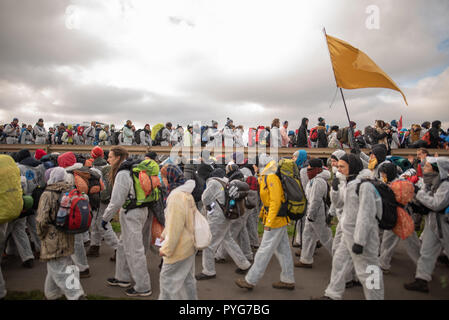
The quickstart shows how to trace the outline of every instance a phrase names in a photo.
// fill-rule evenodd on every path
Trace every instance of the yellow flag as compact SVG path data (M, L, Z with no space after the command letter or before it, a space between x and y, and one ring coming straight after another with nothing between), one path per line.
M336 80L338 87L346 89L368 88L373 87L387 88L399 91L402 95L406 104L408 105L406 98L404 94L390 77L368 57L365 53L345 42L332 36L326 35L329 50Z

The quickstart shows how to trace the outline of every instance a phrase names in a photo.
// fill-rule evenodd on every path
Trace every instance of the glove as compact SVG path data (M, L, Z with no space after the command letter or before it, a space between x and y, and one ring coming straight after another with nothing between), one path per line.
M356 254L358 255L363 253L363 246L359 245L355 243L354 244L352 248L352 251Z
M236 186L231 186L229 190L229 195L232 199L236 199L238 196L238 187Z
M327 215L326 220L326 224L329 225L330 225L333 218L333 216L329 215Z
M420 189L417 185L414 185L414 193L417 194Z
M339 185L339 181L340 183L339 179L335 178L334 178L332 182L332 188L334 191L338 191Z
M107 229L106 225L109 223L106 221L102 220L101 225L104 230L108 230Z
M214 139L214 137L212 135L210 138L210 141L213 141Z
M208 212L212 211L212 209L211 205L208 205L207 204L206 209Z

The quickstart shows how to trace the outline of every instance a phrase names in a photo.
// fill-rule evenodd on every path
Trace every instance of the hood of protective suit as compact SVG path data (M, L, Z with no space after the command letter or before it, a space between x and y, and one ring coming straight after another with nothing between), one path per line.
M250 176L253 176L252 172L249 168L245 167L242 167L240 170L240 171L243 175L246 178Z
M438 167L440 178L440 180L444 180L444 179L448 178L449 174L449 158L447 157L427 157L426 160L431 163L436 163Z
M342 159L340 158L342 157L347 153L343 150L335 150L337 151L333 152L331 156L334 156L338 160Z
M277 163L273 160L266 165L261 174L263 177L263 175L267 175L276 174L277 168L278 168Z
M72 171L81 169L84 166L80 163L76 163L73 165L65 168L66 172L72 172Z
M322 178L327 181L328 180L331 178L331 175L329 171L324 169L323 170L323 171L315 176L315 178Z
M171 194L177 192L181 192L192 193L196 185L195 182L195 180L187 180L186 182L173 190Z

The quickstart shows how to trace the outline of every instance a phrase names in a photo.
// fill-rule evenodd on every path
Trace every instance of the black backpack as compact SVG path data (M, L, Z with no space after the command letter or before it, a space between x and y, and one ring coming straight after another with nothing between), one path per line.
M376 189L380 196L382 200L382 217L380 220L376 217L379 223L379 227L384 230L392 230L396 226L397 220L397 207L402 205L397 202L396 198L394 193L389 186L384 183L377 180L363 179L361 183L357 185L356 194L359 195L359 190L362 183L368 182L372 184Z
M43 187L38 186L33 190L32 194L33 202L33 210L37 210L38 208L39 202L42 195L45 190L45 186Z
M113 133L111 137L111 141L112 145L119 145L119 137L120 133L121 132L117 131Z
M205 182L196 172L193 173L195 182L195 187L193 191L192 190L192 195L195 201L196 202L197 202L201 201L202 193L203 195L205 184Z
M231 220L236 219L244 215L245 211L245 200L248 195L249 191L249 187L247 183L237 179L230 182L226 183L217 178L213 178L222 185L225 193L225 201L222 205L217 199L217 203L220 207L225 217L226 218ZM232 186L236 186L238 189L238 197L233 201L235 202L233 206L231 204L231 199L229 195L229 191Z
M153 145L160 145L160 144L162 141L162 136L163 130L166 128L164 127L160 129L157 133L155 137L155 142L154 140Z
M140 133L144 130L142 129L138 129L134 134L134 138L137 145L140 145L141 143Z

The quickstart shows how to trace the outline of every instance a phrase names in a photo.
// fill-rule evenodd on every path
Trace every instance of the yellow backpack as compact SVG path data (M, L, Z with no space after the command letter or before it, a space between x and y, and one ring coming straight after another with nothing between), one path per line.
M23 208L23 199L22 197L23 193L21 183L20 170L12 158L7 155L0 155L0 224L8 222L13 220L19 216Z

